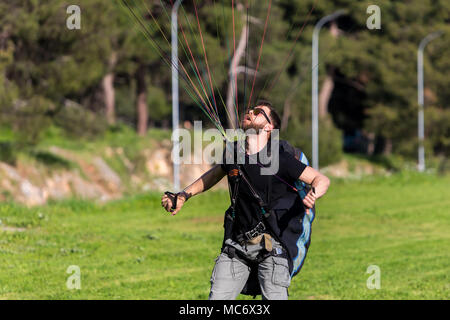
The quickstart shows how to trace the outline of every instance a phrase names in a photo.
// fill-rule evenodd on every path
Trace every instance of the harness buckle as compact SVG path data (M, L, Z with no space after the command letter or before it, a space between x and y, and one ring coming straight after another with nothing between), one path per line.
M244 233L244 235L246 238L246 240L250 240L258 236L263 233L266 229L264 224L261 222L259 222L257 226L253 229L249 231Z

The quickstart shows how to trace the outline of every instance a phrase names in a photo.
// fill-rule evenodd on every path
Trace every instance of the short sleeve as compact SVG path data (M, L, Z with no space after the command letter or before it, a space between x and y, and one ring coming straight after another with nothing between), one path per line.
M286 177L289 181L296 181L307 167L306 165L287 152L283 152L281 159L282 159L280 164L281 164L280 168L282 175Z

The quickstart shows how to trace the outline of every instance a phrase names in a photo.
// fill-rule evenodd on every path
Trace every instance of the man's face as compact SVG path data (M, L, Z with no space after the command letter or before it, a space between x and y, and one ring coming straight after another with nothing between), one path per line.
M264 129L266 125L270 124L270 109L266 106L258 106L249 110L245 115L242 121L242 126L244 130L253 129L257 131Z

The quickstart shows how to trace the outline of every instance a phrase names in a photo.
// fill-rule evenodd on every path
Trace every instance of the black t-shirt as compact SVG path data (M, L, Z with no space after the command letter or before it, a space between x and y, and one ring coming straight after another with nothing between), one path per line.
M298 194L293 188L296 182L306 167L306 165L297 160L294 156L280 149L279 156L279 164L278 171L273 175L262 175L262 163L268 163L261 160L262 154L267 154L264 147L258 154L250 155L245 154L245 163L239 165L239 167L261 199L272 209L290 209L296 200L298 200ZM243 179L240 179L238 185L238 196L236 200L235 211L235 218L233 226L233 234L238 235L253 229L262 219L262 213L261 208L247 184ZM221 168L227 173L231 190L234 190L236 181L233 177L233 171L237 168L235 163L231 164L226 162L224 152L224 160ZM258 161L255 165L254 158L257 157Z

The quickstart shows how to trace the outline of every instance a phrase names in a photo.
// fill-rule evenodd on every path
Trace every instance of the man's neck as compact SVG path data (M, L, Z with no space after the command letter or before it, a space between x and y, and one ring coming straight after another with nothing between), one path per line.
M268 134L264 131L262 131L258 134L251 134L247 135L246 140L247 138L246 149L246 153L250 155L258 153L267 145L268 141Z

